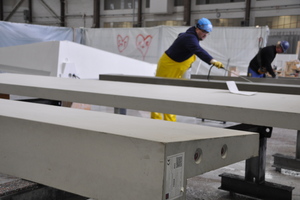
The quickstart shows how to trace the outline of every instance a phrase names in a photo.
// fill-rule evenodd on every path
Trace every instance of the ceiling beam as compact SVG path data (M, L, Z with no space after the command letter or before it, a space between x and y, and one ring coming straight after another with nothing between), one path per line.
M61 13L60 18L61 24L60 22L61 27L65 27L65 0L60 0L60 9Z
M92 28L99 28L100 26L100 0L94 0L94 4L93 7L94 11L93 16L93 24Z
M53 10L49 5L44 2L44 0L40 0L40 1L45 8L57 19L60 21L61 24L61 19Z
M186 26L190 26L191 22L190 24L191 14L191 0L184 0L184 25Z
M12 10L9 14L4 20L4 21L8 21L20 6L25 0L21 0L19 1L18 1Z

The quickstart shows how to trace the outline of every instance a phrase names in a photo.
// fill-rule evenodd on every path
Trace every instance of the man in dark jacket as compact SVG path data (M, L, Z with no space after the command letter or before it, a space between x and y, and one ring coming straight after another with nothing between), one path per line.
M277 53L282 53L286 52L289 47L289 43L286 41L283 41L279 42L275 45L269 46L262 48L250 62L248 69L248 76L250 77L254 77L261 78L265 77L267 72L274 78L276 77L271 65Z
M208 34L212 31L212 24L207 18L203 18L198 20L197 24L194 26L189 28L185 33L181 33L169 48L163 54L158 62L156 73L156 77L182 78L185 72L190 68L192 63L196 60L196 56L208 64L211 64L219 68L224 68L223 64L216 60L201 47L199 43L201 40L205 39ZM176 121L176 115L170 114L164 114L162 117L162 113L152 112L151 115L151 119L157 119L171 121Z

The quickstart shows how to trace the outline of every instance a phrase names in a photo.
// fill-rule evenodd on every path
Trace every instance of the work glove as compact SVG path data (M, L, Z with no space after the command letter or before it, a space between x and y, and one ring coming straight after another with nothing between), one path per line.
M212 61L211 59L211 64L220 69L220 68L224 68L224 67L222 63L218 61L213 59Z

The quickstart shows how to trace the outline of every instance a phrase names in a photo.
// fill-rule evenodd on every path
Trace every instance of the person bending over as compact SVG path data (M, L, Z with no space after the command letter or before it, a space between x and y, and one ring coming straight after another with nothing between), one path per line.
M267 46L261 49L250 62L248 67L248 71L247 75L248 77L265 78L267 71L274 79L276 76L273 69L272 68L271 64L273 61L277 53L282 53L286 52L289 47L289 43L286 41L280 41L275 45Z
M160 58L157 65L156 73L156 77L177 78L181 78L187 70L191 67L192 63L196 60L196 56L208 64L213 65L218 68L224 68L223 64L215 59L206 51L200 46L200 41L204 40L210 32L212 32L213 27L211 22L207 18L199 19L195 26L190 27L184 33L180 33L177 38L173 43L163 54ZM155 119L171 121L176 121L176 115L170 114L165 114L154 112L151 113L151 118Z

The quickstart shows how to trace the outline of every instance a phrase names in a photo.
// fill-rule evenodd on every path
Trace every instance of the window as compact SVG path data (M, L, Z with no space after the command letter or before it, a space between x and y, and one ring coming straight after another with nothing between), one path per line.
M196 0L196 5L211 4L225 3L240 2L245 2L245 0Z
M132 28L132 22L105 22L104 24L104 28Z
M208 0L196 0L196 5L201 5L208 4L207 1Z
M184 4L183 0L174 0L174 6L183 6Z
M150 8L150 0L146 0L146 8Z
M226 19L221 19L221 18L219 19L212 19L210 20L213 25L213 26L218 27L240 27L242 24L243 18Z
M145 24L146 27L150 27L162 25L171 26L183 26L183 21L146 21Z
M265 26L267 25L270 29L274 29L293 28L300 28L300 15L297 15L293 16L285 16L267 17L257 17L255 20L255 25L261 26Z
M105 0L104 3L104 9L107 10L126 9L133 9L133 6L137 5L137 0ZM134 4L136 5L133 5Z

